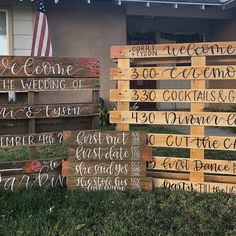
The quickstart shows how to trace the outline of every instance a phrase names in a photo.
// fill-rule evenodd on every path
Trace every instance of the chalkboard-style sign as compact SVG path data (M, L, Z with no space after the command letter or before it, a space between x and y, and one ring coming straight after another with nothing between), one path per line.
M103 132L99 131L64 131L64 141L69 147L69 161L63 162L62 175L67 177L67 185L68 189L95 190L119 190L123 191L131 189L144 189L148 191L152 189L152 179L147 177L146 176L146 161L151 161L151 149L146 146L146 134L138 132L121 132L107 131Z

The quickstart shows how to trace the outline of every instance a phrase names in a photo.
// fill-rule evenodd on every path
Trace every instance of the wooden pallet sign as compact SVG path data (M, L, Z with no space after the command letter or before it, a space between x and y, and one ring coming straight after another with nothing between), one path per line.
M118 46L111 47L111 58L118 64L117 68L111 68L110 73L111 80L117 81L117 89L110 89L110 101L117 103L117 110L110 112L110 122L116 124L116 129L120 131L129 131L129 124L144 125L151 125L186 126L190 127L190 133L185 135L175 134L147 133L147 142L150 147L190 149L190 157L182 157L154 156L148 164L148 176L153 177L155 187L203 192L223 192L236 194L236 165L234 160L221 160L215 159L209 160L204 158L205 150L228 151L236 151L236 137L210 136L205 136L205 127L236 127L236 112L219 112L205 111L206 104L236 104L236 91L234 87L226 89L219 87L206 88L206 82L219 80L230 81L236 80L236 42L210 42L208 43L196 43ZM139 86L139 89L130 89L129 81L151 81L159 81L189 81L191 88L165 89L149 89ZM143 103L189 103L191 108L187 111L170 110L166 111L148 110L130 110L130 102ZM178 62L188 64L183 66L178 66Z
M61 176L62 159L66 157L49 160L37 160L36 149L43 146L57 145L61 145L63 141L63 130L90 129L99 128L100 107L99 102L99 91L100 87L99 70L99 62L98 58L84 58L28 57L0 56L0 149L4 149L3 152L7 149L24 148L30 148L29 156L25 159L31 159L19 162L1 162L1 153L0 156L0 190L7 191L14 191L20 189L30 189L34 187L46 187L65 186L65 177ZM86 102L81 101L79 94L85 90L91 95ZM8 92L12 91L16 92L16 101L8 101ZM61 101L54 100L55 94L61 97ZM67 92L76 92L77 95L72 96ZM67 103L63 101L64 95L67 96ZM41 99L45 97L46 95L48 99Z
M18 161L4 162L0 162L0 191L11 191L13 192L22 189L29 190L36 187L39 188L54 188L59 186L64 187L65 185L65 178L61 174L62 163L62 159L47 159L43 160L36 160Z
M114 190L125 191L131 189L139 190L144 189L150 191L152 188L152 179L146 176L146 161L151 160L151 149L145 146L146 142L146 136L144 133L136 132L86 131L76 131L72 132L64 132L65 143L69 146L69 156L68 161L63 162L62 172L67 178L67 188L71 190L76 189L91 191L92 190Z

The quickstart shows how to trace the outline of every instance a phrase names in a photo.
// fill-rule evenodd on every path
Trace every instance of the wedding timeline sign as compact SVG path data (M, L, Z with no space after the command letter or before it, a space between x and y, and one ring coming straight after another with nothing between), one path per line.
M138 132L113 132L109 131L105 132L99 131L77 131L71 132L64 132L64 138L65 142L69 147L69 161L63 162L62 173L63 176L67 176L67 185L68 189L95 190L118 190L123 191L131 189L139 189L152 190L152 179L147 177L146 176L146 161L150 160L151 156L151 149L145 146L146 144L146 134Z

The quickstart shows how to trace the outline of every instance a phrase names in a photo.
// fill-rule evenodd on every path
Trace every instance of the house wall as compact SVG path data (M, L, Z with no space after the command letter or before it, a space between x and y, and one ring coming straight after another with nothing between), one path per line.
M115 87L115 82L110 81L109 74L109 69L114 65L110 59L110 46L117 44L126 44L126 15L125 8L112 3L89 4L81 2L72 2L60 1L56 6L53 1L45 1L50 33L52 38L53 56L64 57L99 57L101 68L101 89L100 96L106 100L109 100L109 88ZM2 0L1 4L10 8L12 13L13 37L13 48L12 53L17 56L26 55L30 55L32 42L35 6L35 2L26 1L22 2L14 0ZM66 103L70 101L78 102L78 95L81 102L91 102L92 95L85 92L70 92L67 97L63 92L63 98L61 93L57 92L50 99L50 103L55 103L61 100ZM49 103L49 99L46 92L41 96L36 98L36 103Z
M229 20L225 22L221 22L218 24L214 25L211 32L208 34L206 40L209 41L236 41L236 19L232 20ZM235 80L229 81L220 80L216 81L209 81L209 88L217 88L228 89L228 88L232 89L232 88L236 89L236 82ZM220 109L224 110L230 108L233 104L229 104L228 106L220 104L211 104L209 107L213 109L222 110Z
M100 96L108 101L109 97L109 89L115 86L114 82L110 81L109 72L110 67L114 66L110 58L110 46L117 44L126 44L126 15L125 8L121 6L121 7L114 4L103 3L97 4L91 3L91 4L72 2L69 4L64 1L59 1L58 5L52 4L48 5L47 10L48 13L49 29L51 29L51 33L53 44L53 48L54 56L83 57L99 57L101 68L100 72L101 84L101 91ZM80 97L82 98L87 97L87 93ZM76 94L70 93L71 98ZM60 96L60 94L56 94L56 96Z
M33 10L31 5L21 4L16 4L12 6L13 24L13 43L14 41L13 48L13 54L19 56L24 56L30 55L31 51L33 33L33 29L34 15Z

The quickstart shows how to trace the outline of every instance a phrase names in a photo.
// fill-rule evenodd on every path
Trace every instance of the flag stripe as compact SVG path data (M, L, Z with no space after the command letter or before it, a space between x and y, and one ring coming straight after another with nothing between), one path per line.
M39 38L39 42L38 55L44 56L42 54L43 40L44 42L45 33L45 29L46 19L45 15L43 15L42 24L41 30Z
M42 45L41 54L43 56L47 55L46 54L47 44L49 37L48 33L48 29L47 20L45 16L46 23L45 26L44 36Z
M39 19L39 12L36 12L35 21L35 23L33 36L32 49L31 55L34 55L34 51L36 42L36 38L37 30L36 31L35 29L37 29L37 27Z
M47 18L45 12L45 10L43 0L38 0L37 2L38 6L35 19L35 24L33 37L31 55L34 56L52 56L52 46L49 33Z
M34 52L34 56L42 56L38 54L39 46L39 44L41 32L42 27L43 15L42 13L39 13L39 20L36 31L36 38Z

